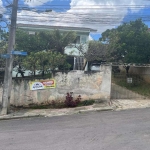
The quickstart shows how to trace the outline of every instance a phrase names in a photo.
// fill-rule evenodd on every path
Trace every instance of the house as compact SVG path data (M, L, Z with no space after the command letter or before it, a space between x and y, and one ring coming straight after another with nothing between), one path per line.
M80 50L81 44L82 46L82 51L85 52L87 51L88 47L88 42L90 39L90 32L96 32L97 30L89 28L79 27L75 27L57 26L40 25L26 24L17 24L17 28L21 29L28 32L30 34L34 34L39 31L49 31L58 30L63 33L63 32L74 31L76 32L77 36L76 44L71 44L65 47L65 54L69 55L72 59L73 67L72 69L77 70L83 70L85 67L85 61L83 55Z

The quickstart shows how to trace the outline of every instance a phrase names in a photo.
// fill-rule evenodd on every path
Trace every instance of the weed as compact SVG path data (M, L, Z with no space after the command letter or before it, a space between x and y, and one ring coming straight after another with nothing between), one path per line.
M77 105L80 106L87 106L92 105L96 102L93 100L84 100L86 101L82 101Z

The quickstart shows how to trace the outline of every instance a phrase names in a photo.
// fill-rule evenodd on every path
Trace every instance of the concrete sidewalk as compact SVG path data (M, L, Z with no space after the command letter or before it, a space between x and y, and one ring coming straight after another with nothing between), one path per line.
M150 99L139 99L135 100L131 99L118 99L120 100L116 99L118 100L112 100L112 105L111 105L114 110L119 110L117 111L122 110L132 109L139 108L146 108L150 107Z
M113 110L113 108L107 103L99 103L89 106L87 106L71 108L55 109L19 109L11 108L10 113L11 114L5 115L0 115L0 120L17 119L21 118L36 117L47 117L58 116L67 115L83 113L93 111L104 111Z
M54 109L19 109L11 108L11 113L7 115L0 115L0 120L17 119L21 118L36 117L45 117L60 116L65 115L78 114L87 112L98 111L107 111L109 110L114 111L112 110L117 111L130 109L141 108L146 108L150 107L150 100L135 100L127 99L129 100L123 99L119 99L121 100L112 100L112 101L111 105L107 103L95 103L94 105L88 106L78 107L72 108Z

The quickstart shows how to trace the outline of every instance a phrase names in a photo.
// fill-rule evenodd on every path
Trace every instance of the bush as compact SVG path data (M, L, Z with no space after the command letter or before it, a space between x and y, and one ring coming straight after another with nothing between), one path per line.
M95 100L84 100L86 101L81 101L78 106L86 106L93 105L95 102Z
M72 92L68 93L67 92L65 103L66 107L76 107L81 101L81 95L78 96L76 100L74 100L72 94L74 93Z

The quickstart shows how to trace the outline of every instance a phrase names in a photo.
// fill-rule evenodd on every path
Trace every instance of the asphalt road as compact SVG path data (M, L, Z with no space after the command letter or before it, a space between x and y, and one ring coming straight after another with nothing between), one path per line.
M115 112L110 111L108 112L93 112L89 113L66 116L47 118L35 118L15 120L0 121L0 150L150 150L150 109L138 109L136 110L131 110Z

